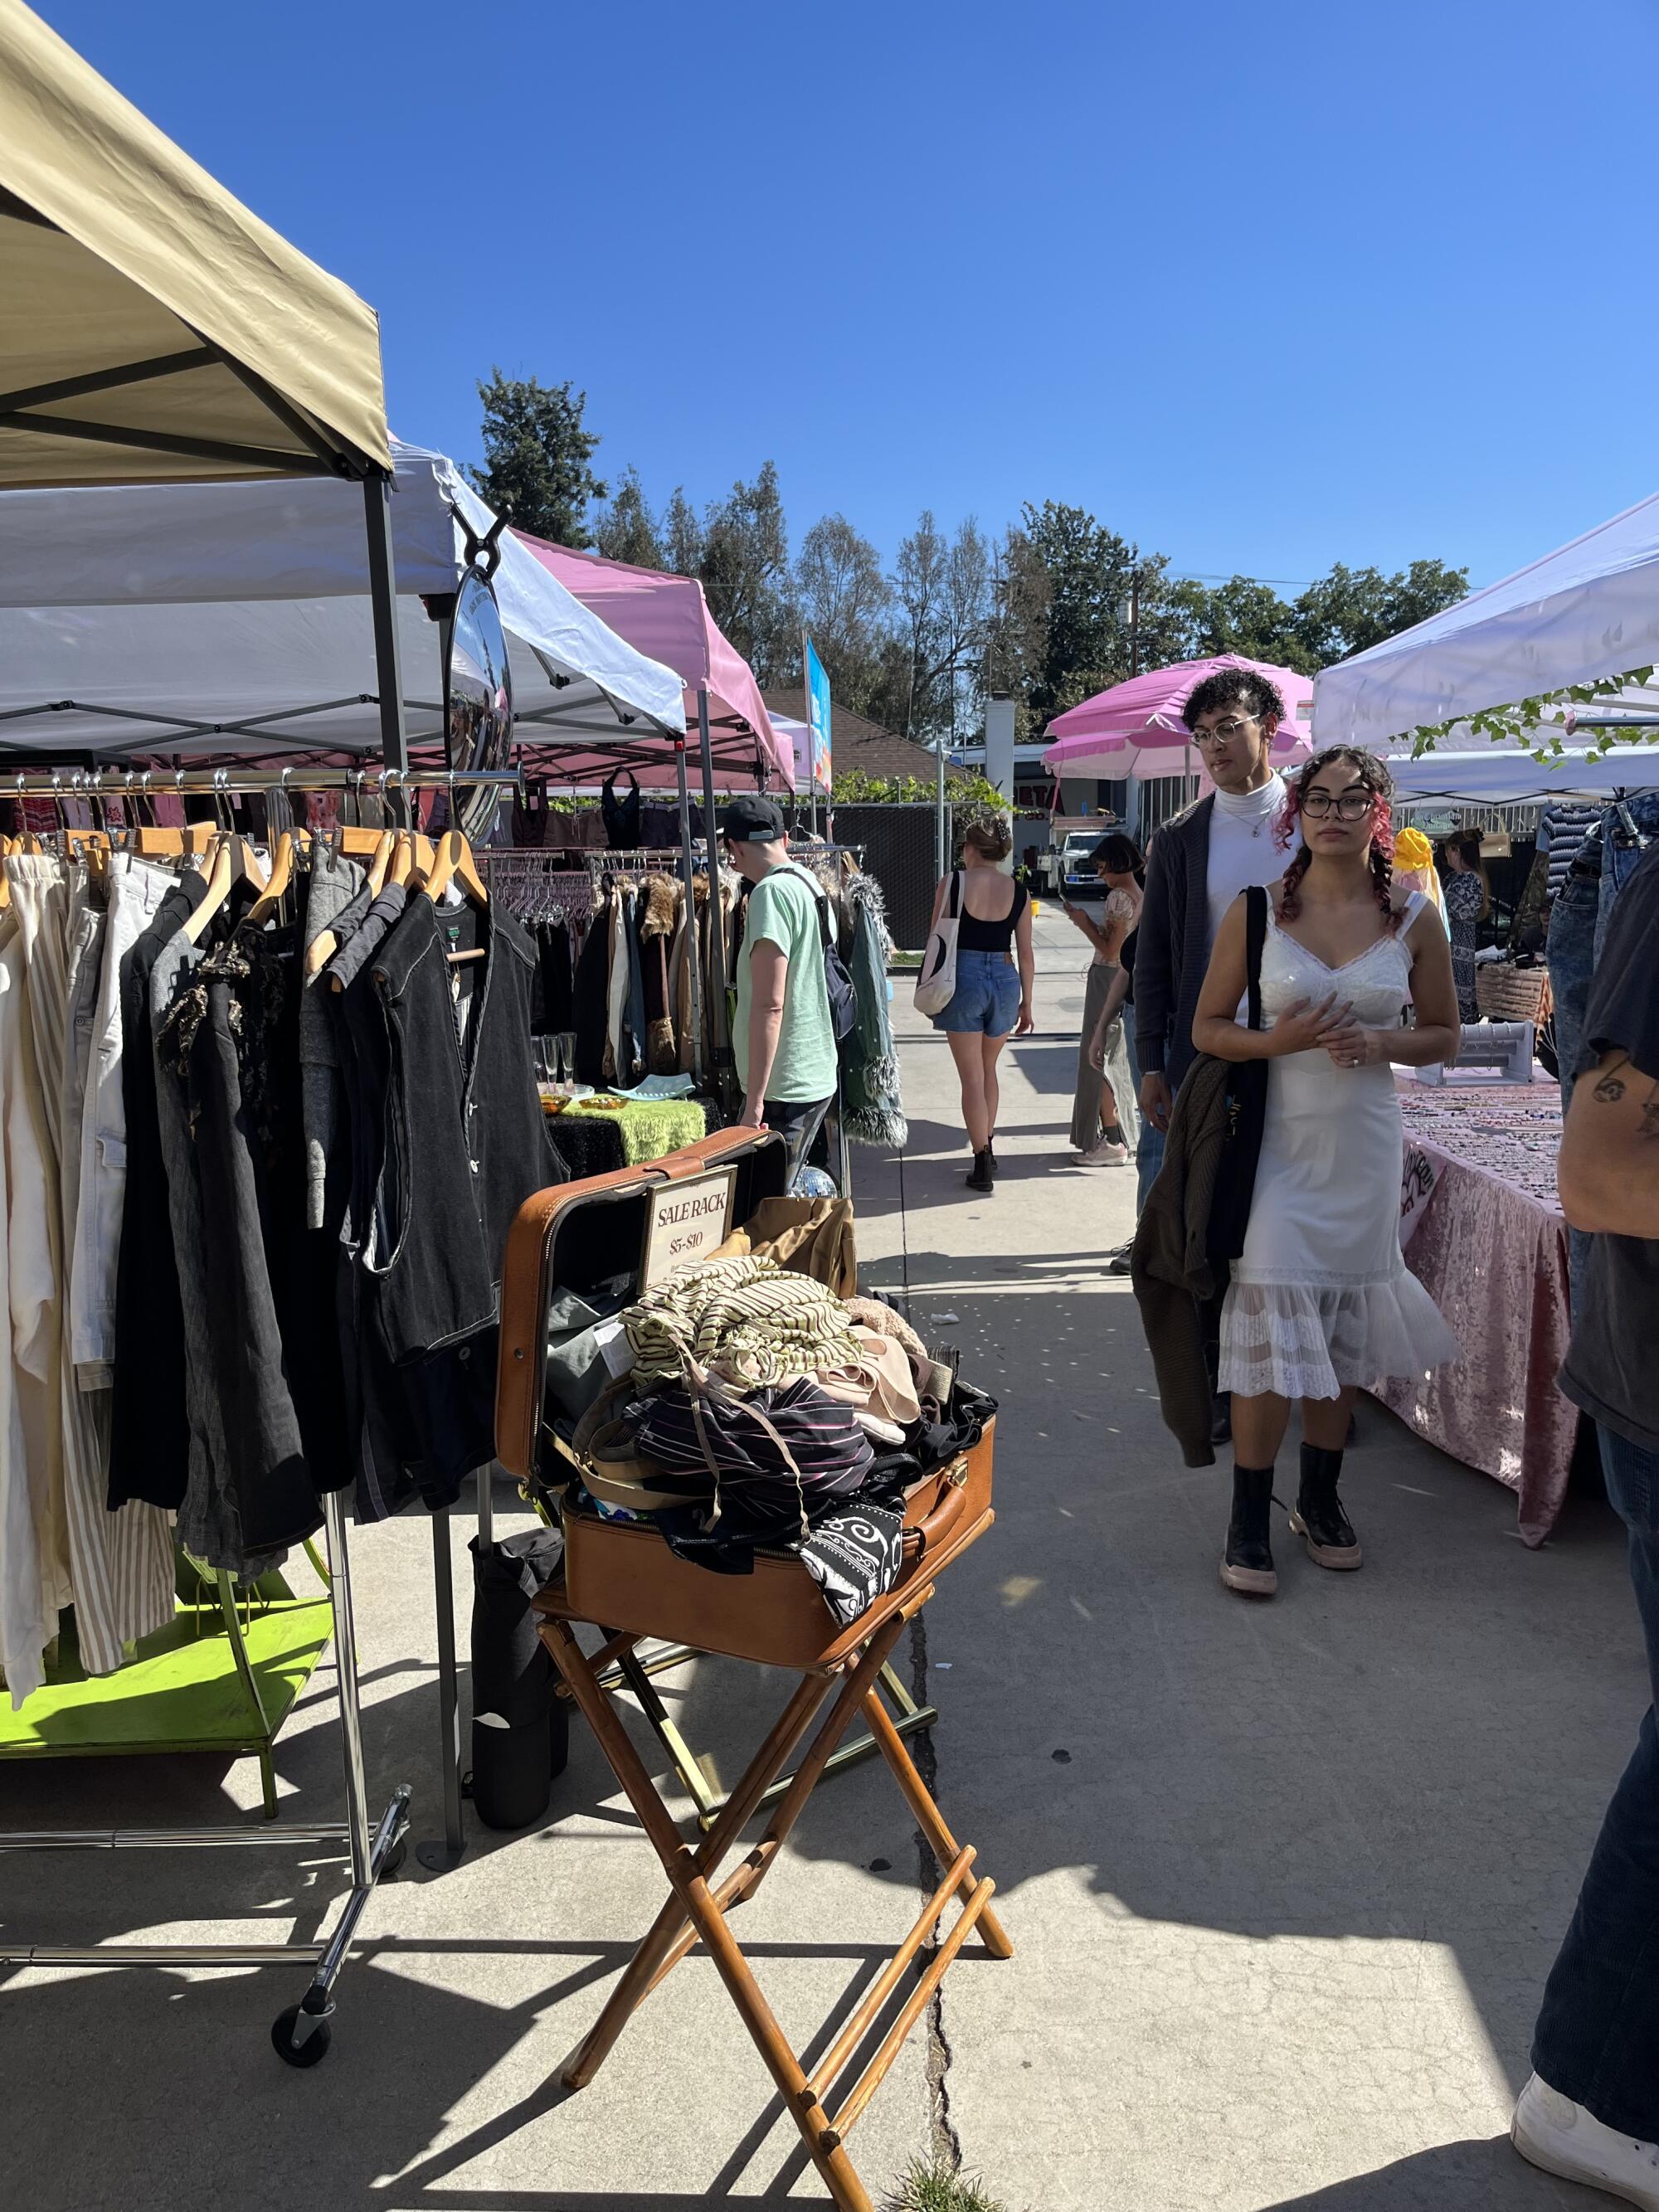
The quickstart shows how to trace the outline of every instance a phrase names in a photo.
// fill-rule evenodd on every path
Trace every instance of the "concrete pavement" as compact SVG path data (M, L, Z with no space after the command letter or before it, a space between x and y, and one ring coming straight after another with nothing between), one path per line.
M1280 1597L1250 1607L1218 1585L1225 1474L1185 1472L1160 1425L1129 1285L1101 1265L1129 1229L1133 1175L1064 1166L1084 948L1054 908L1039 921L1038 1036L1009 1049L994 1195L969 1194L948 1053L897 989L911 1142L901 1159L855 1154L863 1268L1000 1398L996 1528L951 1572L904 1661L942 1712L932 1746L945 1812L995 1880L1017 1958L1000 1965L968 1952L859 2128L854 2156L873 2185L936 2145L956 2150L1016 2212L1321 2207L1322 2212L1534 2212L1606 2203L1525 2169L1502 2140L1541 1984L1646 1696L1617 1523L1598 1501L1575 1498L1549 1546L1525 1552L1506 1491L1437 1455L1368 1404L1346 1487L1368 1555L1358 1577L1322 1575L1280 1534ZM265 2031L304 1981L296 1972L9 1973L0 1987L0 2057L7 2092L0 2200L41 2212L234 2212L304 2203L385 2212L666 2212L820 2195L710 1966L695 1955L650 1999L592 2088L564 2100L546 2085L663 1895L656 1863L580 1727L547 1825L521 1838L474 1836L466 1860L441 1877L411 1867L372 1902L326 2063L304 2075L277 2063ZM848 2008L870 1961L908 1927L921 1879L914 1832L884 1771L865 1766L825 1787L738 1929L788 2033L804 2044ZM338 1864L311 1853L30 1856L0 1860L4 1928L42 1942L308 1933L338 1893ZM411 1779L421 1838L438 1826L429 1539L423 1522L364 1531L355 1545L373 1799ZM258 1801L251 1768L183 1759L0 1768L0 1827L97 1826L217 1819ZM745 1671L704 1662L668 1685L679 1723L727 1780L763 1723ZM278 1749L287 1818L327 1818L338 1800L327 1669Z

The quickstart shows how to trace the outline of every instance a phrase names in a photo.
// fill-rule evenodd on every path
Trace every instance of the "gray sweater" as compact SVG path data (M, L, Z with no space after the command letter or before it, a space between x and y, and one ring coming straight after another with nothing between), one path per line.
M1148 858L1145 897L1135 943L1134 1002L1138 1062L1142 1073L1164 1072L1173 1089L1178 1086L1193 1059L1192 1020L1209 959L1207 878L1211 817L1215 799L1212 793L1158 830Z

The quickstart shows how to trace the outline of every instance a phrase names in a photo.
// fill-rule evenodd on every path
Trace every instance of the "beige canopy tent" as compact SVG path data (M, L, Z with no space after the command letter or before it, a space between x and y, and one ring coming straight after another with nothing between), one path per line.
M329 474L363 483L382 749L388 766L407 766L388 499L392 477L376 319L369 307L252 215L109 85L20 0L0 0L0 487L167 483L192 479Z
M252 475L336 473L355 477L390 466L376 319L369 307L254 216L92 70L20 0L0 0L0 482L40 485Z

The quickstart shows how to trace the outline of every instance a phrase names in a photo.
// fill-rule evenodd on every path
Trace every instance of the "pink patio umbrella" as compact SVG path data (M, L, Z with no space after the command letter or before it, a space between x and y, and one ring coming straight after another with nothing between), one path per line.
M1273 682L1286 702L1287 719L1276 732L1270 756L1276 769L1310 757L1313 680L1289 670L1231 653L1148 671L1101 692L1052 720L1045 734L1053 739L1042 757L1058 787L1060 777L1150 778L1202 773L1201 759L1181 719L1182 706L1195 685L1212 674L1238 669L1258 674Z

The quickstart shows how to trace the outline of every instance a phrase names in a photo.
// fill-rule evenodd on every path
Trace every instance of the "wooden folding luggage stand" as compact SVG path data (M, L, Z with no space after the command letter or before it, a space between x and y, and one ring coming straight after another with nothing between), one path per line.
M897 1584L814 1661L803 1666L798 1647L767 1661L752 1647L725 1654L800 1671L800 1683L702 1843L694 1850L672 1817L599 1677L642 1638L632 1631L612 1634L592 1656L579 1645L574 1628L585 1617L556 1582L538 1598L543 1638L660 1859L673 1890L589 2033L561 2070L565 2086L578 2089L590 2082L637 2006L700 1940L704 1943L836 2204L846 2212L872 2212L872 2201L851 2162L845 2140L971 1933L993 1958L1011 1958L1013 1950L990 1905L994 1883L974 1875L975 1849L958 1845L922 1780L878 1692L880 1673L908 1620L933 1596L939 1573L992 1523L988 1509L913 1560ZM842 1736L860 1710L921 1829L945 1872L920 1917L854 2009L824 2057L808 2072L788 2045L727 1923L730 1911L754 1893L778 1856ZM837 2095L840 2080L938 1929L953 1895L962 1906L864 2070ZM718 1880L719 1869L834 1691L833 1701L761 1837L733 1872Z

